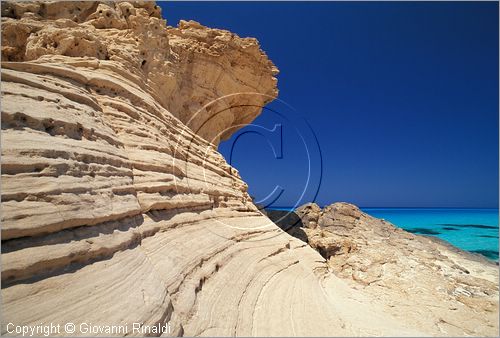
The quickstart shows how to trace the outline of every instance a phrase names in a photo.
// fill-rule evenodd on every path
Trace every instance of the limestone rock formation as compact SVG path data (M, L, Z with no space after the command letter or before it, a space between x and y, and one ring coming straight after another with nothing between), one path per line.
M495 330L488 313L483 320L466 310L484 298L467 297L468 303L455 301L459 314L469 314L473 324L444 322L432 327L435 316L424 316L418 322L400 316L415 310L398 302L393 309L362 284L343 279L331 272L338 262L330 257L328 262L306 243L287 234L256 209L247 193L247 186L216 150L217 143L257 116L262 106L276 96L276 69L252 38L240 38L226 30L210 29L192 21L182 21L177 28L166 26L159 9L153 2L2 2L2 312L1 333L14 335L7 325L76 324L74 335L125 335L99 331L81 332L82 325L128 325L128 335L145 335L131 330L132 322L142 326L170 323L171 330L164 335L268 336L369 335L490 334ZM490 293L491 287L481 279L474 279L474 287L464 274L463 298L471 288ZM352 270L368 262L359 257L351 265ZM475 274L473 264L462 266ZM390 263L386 268L406 270ZM456 271L445 263L443 271ZM447 285L441 278L436 286ZM56 335L70 335L63 330Z
M221 140L228 138L233 132L252 121L260 112L262 107L277 96L276 79L277 69L260 49L257 40L252 38L241 38L228 31L207 28L194 21L181 21L177 28L167 26L161 16L159 7L152 2L129 3L125 2L53 2L21 3L6 2L2 4L2 61L31 61L37 64L50 65L56 68L61 65L71 66L72 70L84 70L90 86L101 95L132 95L128 100L133 103L146 91L149 99L168 111L192 130L215 145ZM83 79L72 77L68 72L69 77L77 81Z
M284 217L283 212L272 211L267 213L272 220L281 218L280 226L291 234L305 241L326 259L333 274L351 282L353 286L371 295L372 302L387 307L389 313L402 320L409 320L421 327L427 326L432 335L498 335L498 266L480 255L469 253L458 249L433 237L415 235L398 228L386 221L372 217L361 211L354 205L346 203L335 203L322 209L317 204L309 203Z
M207 28L194 22L181 22L178 28L167 27L155 3L97 2L2 3L2 286L3 334L8 322L25 325L43 322L141 323L148 324L173 322L174 334L196 334L211 327L209 318L191 319L202 315L197 312L202 288L210 290L208 279L217 271L231 269L226 263L241 248L238 244L246 239L265 237L277 231L275 227L253 230L254 224L267 223L251 202L237 171L229 166L215 149L217 142L257 116L261 106L276 96L276 69L260 49L255 39L239 37L226 31ZM258 269L273 263L263 260L274 248L257 251L263 257ZM219 332L231 333L239 327L233 322ZM280 268L296 262L291 258L279 263ZM282 238L278 242L281 248L288 242ZM242 246L259 246L250 241Z

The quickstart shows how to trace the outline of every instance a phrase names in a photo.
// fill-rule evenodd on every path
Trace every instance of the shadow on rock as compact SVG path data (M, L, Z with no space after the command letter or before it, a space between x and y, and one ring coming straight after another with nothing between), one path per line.
M304 224L301 218L293 211L278 210L266 209L265 211L268 217L283 230L292 236L298 238L308 244L308 239L307 235L303 229Z

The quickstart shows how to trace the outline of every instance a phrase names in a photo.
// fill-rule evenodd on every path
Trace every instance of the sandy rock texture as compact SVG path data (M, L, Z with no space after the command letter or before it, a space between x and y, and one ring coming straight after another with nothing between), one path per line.
M367 251L366 261L360 256L343 270L333 271L340 264L329 256L328 262L308 244L286 233L256 209L236 169L230 167L216 150L217 143L259 115L262 106L276 96L276 69L252 38L241 38L227 31L207 28L195 22L182 21L177 28L167 26L153 2L2 2L2 232L2 334L7 334L7 324L23 325L54 324L131 325L135 322L145 326L169 323L172 330L164 335L322 336L397 335L492 333L498 325L490 319L498 304L491 301L491 312L480 312L488 296L470 296L466 293L495 292L485 279L476 278L475 263L456 262L472 273L464 276L462 296L470 302L456 301L456 313L469 315L467 323L444 322L436 326L430 313L416 321L412 304L389 307L390 293L376 293L369 262L372 253ZM374 266L394 270L394 279L405 278L406 265L381 263ZM367 275L359 276L360 283L341 277L365 262ZM456 274L456 268L435 261L436 273ZM77 330L74 335L124 335L101 332L83 333ZM436 287L449 285L441 276ZM493 269L487 265L482 268L485 276ZM449 301L431 303L449 307ZM405 292L420 294L418 287ZM145 335L130 330L127 335ZM475 306L478 314L468 311Z
M221 140L228 138L233 132L252 121L260 112L262 107L277 96L277 69L259 47L257 40L253 38L241 38L228 31L208 28L194 21L181 21L176 28L167 26L161 17L160 8L154 2L146 1L140 3L118 2L52 2L20 3L2 2L2 61L33 61L39 64L65 64L73 68L93 73L92 88L104 95L127 95L132 103L140 93L127 94L128 88L120 88L129 85L142 88L155 103L168 111L196 133L215 145Z
M331 272L349 282L352 287L361 290L371 298L371 302L384 308L396 318L403 321L410 321L433 335L450 335L493 336L498 334L498 296L498 265L481 256L460 250L434 237L415 235L398 228L386 221L375 218L359 210L356 206L346 203L335 203L322 209L315 202L301 206L294 212L268 211L268 216L279 224L284 230L306 242L315 249L326 259Z
M25 325L43 322L110 324L138 322L148 325L171 321L174 335L199 333L209 328L209 319L194 319L205 306L198 298L213 273L226 270L226 263L241 250L237 243L279 230L275 226L253 230L253 217L262 224L262 217L249 198L246 185L215 149L219 140L257 116L261 106L276 96L276 69L252 38L241 38L227 31L207 28L195 22L181 22L178 28L167 27L155 3L69 2L6 3L2 2L2 333L7 322ZM267 251L257 250L255 254L262 259L259 270L270 264L270 272L288 266L296 260L286 260L275 266L264 259L273 249L272 245ZM236 320L228 320L229 334L237 329ZM228 275L218 274L220 281L226 281ZM285 247L284 239L280 237L278 244ZM257 241L253 246L257 247L266 241Z

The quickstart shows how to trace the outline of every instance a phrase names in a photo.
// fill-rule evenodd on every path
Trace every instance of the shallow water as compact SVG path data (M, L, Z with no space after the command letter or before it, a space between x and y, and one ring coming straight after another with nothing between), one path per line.
M498 219L498 209L451 209L437 208L433 209L411 208L362 208L363 211L375 217L384 219L410 232L418 234L430 235L435 236L448 242L455 246L468 251L479 253L493 260L498 260L499 254L498 238L499 234Z
M481 254L486 257L493 260L498 261L499 255L499 213L498 209L476 209L426 208L360 208L365 212L375 217L384 219L401 228L413 233L427 235L435 236L450 243L455 246L464 250ZM271 209L286 210L292 210L288 207L277 207Z

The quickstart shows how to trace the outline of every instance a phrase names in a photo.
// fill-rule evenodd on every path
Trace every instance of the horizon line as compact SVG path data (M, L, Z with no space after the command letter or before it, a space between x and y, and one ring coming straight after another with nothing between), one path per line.
M497 210L500 208L498 207L407 207L409 206L401 207L397 207L375 206L359 206L355 205L359 208L362 209L490 209ZM269 206L263 209L282 208L293 208L293 206ZM315 203L322 208L332 204L334 203L322 205ZM302 205L307 204L306 202Z

